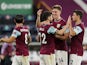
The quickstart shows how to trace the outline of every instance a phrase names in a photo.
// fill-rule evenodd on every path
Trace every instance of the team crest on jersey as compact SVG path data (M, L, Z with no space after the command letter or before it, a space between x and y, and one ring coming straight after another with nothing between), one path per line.
M57 24L57 28L60 28L61 24Z

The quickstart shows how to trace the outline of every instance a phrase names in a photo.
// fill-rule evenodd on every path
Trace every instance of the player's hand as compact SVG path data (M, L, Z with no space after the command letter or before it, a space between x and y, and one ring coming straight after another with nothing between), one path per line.
M71 24L72 20L71 21L71 16L69 16L67 22L67 24L65 25L69 26Z
M43 10L41 9L40 8L37 12L37 16L41 16Z
M55 33L57 29L52 26L47 30L48 35L49 34L54 34Z
M0 42L3 42L4 39L2 38L1 37Z

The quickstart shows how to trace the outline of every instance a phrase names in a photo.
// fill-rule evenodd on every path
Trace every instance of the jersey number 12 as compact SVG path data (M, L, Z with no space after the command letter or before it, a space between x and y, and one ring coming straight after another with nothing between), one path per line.
M47 44L46 38L46 34L44 33L40 33L41 41L42 44Z

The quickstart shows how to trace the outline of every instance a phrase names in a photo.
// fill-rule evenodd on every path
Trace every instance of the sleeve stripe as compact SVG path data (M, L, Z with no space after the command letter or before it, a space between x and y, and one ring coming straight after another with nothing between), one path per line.
M18 30L13 30L13 32L11 36L13 36L17 38L17 37L21 35L21 32L17 31Z
M82 32L82 28L80 26L76 26L76 28L74 28L74 30L76 34L77 35Z

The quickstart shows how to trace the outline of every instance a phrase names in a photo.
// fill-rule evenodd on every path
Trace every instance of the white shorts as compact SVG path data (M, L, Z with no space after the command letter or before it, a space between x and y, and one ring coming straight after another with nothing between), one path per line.
M12 65L30 65L29 62L29 56L16 56L18 55L14 56L12 63Z
M44 54L40 54L40 65L56 65L55 60L55 54L48 55Z
M78 56L77 54L70 54L69 65L81 65L82 60L82 56Z
M68 65L68 52L66 51L61 50L57 50L55 51L56 59L56 63L59 65Z
M52 65L56 65L56 63L55 54L51 54L51 61Z

